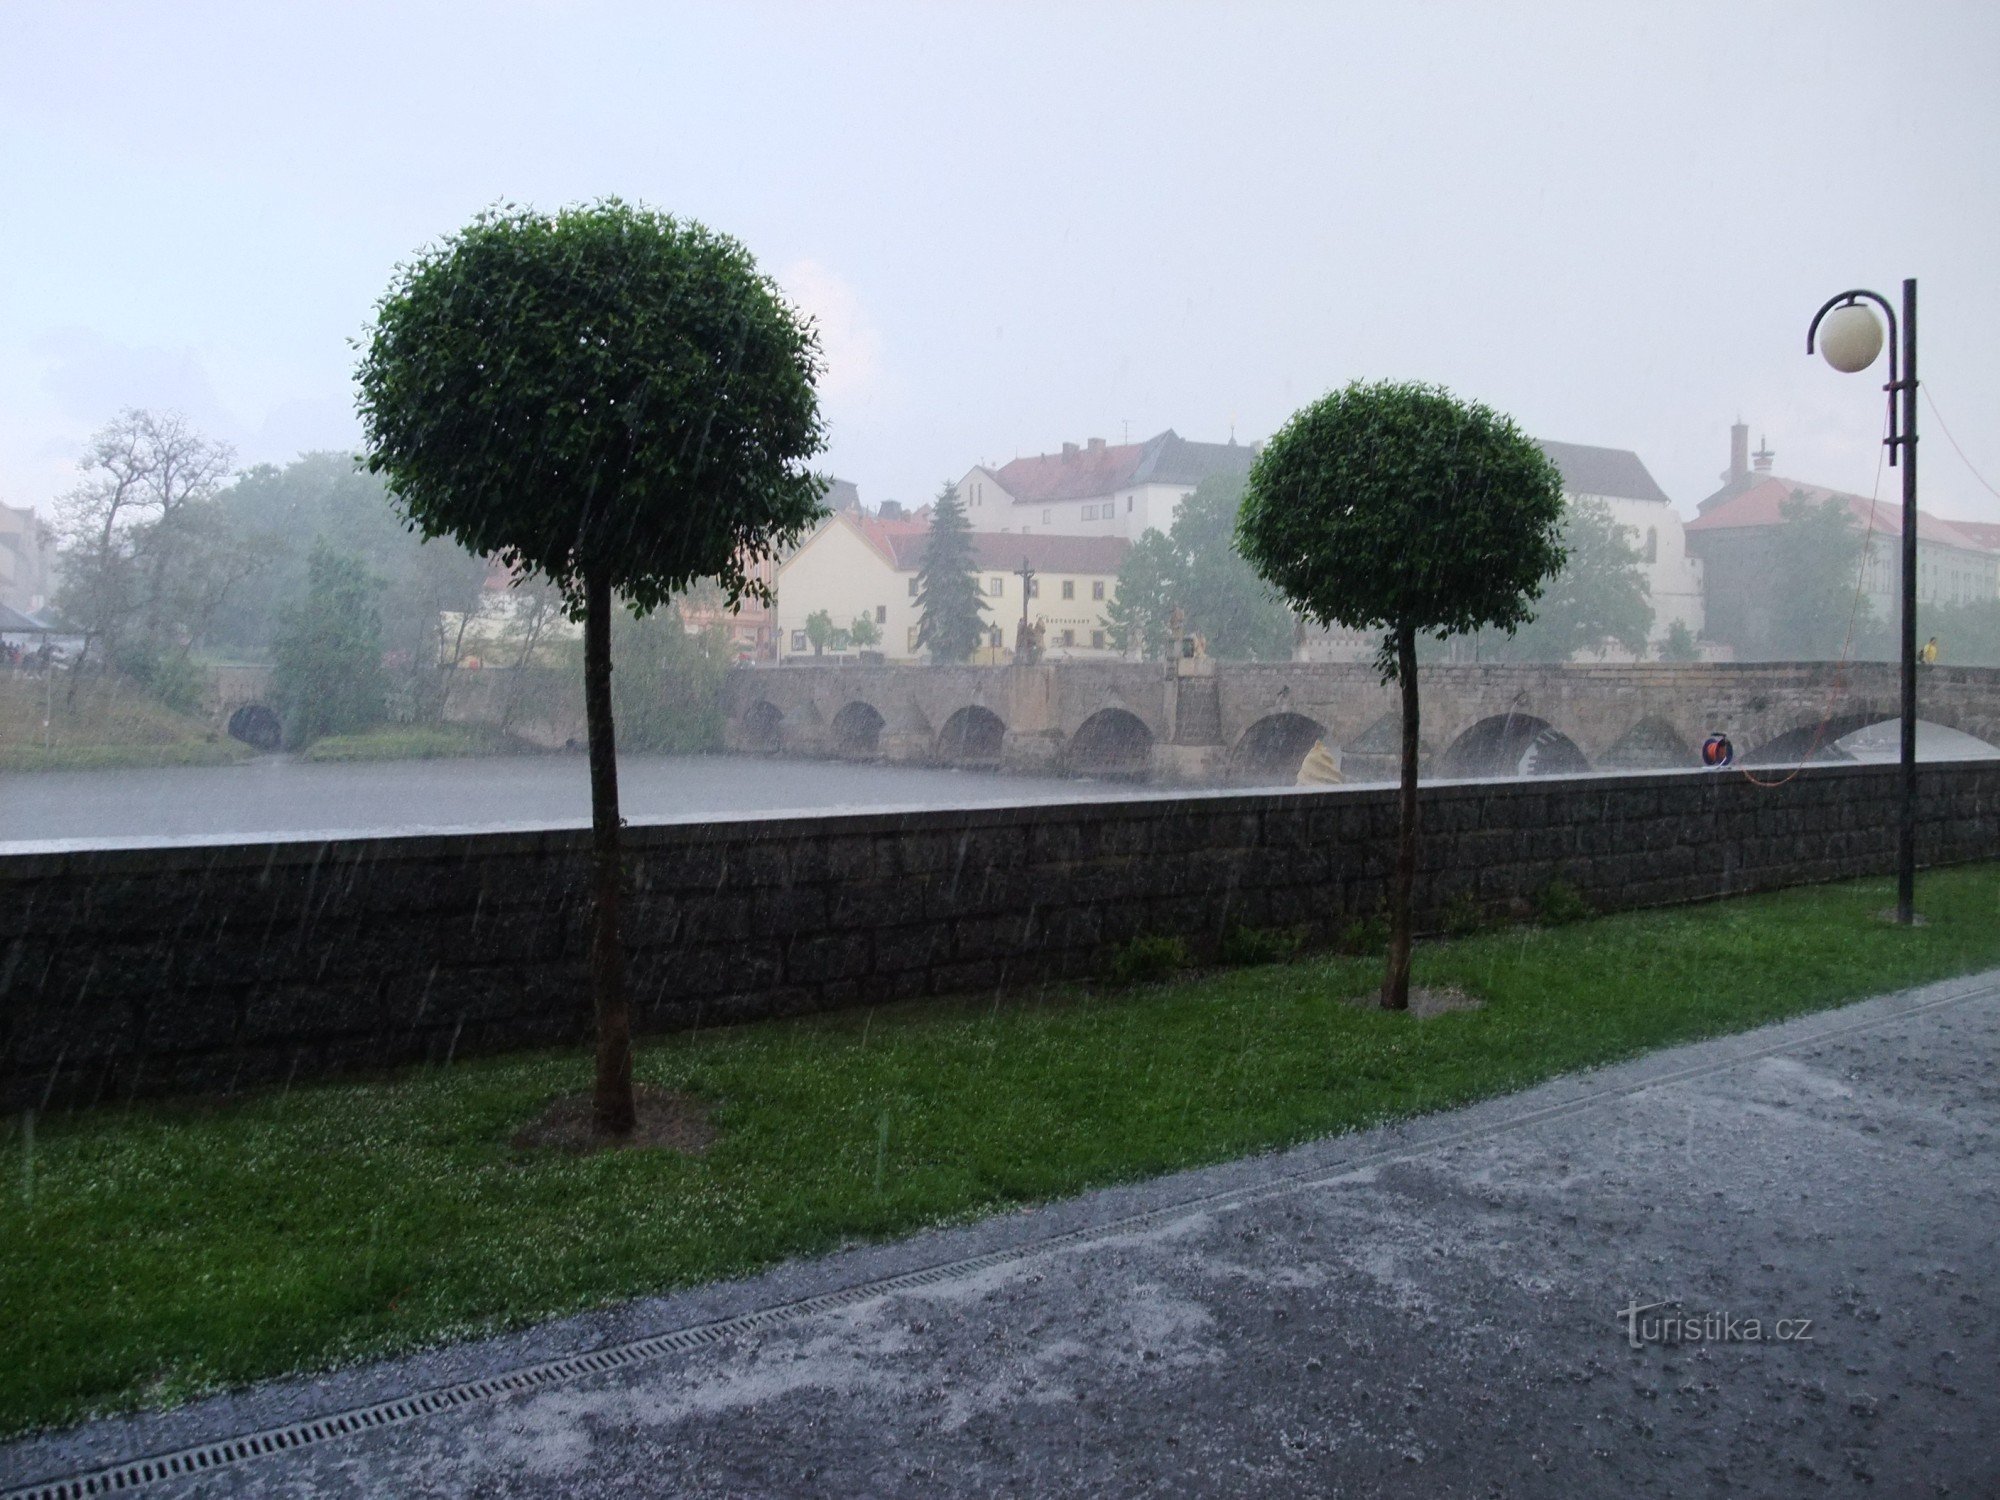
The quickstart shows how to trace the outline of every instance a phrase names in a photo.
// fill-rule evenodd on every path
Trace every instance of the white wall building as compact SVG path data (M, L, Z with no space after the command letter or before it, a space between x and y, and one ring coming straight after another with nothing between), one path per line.
M44 524L31 507L15 507L0 502L0 603L28 615L44 609L53 590L53 543Z
M779 568L777 617L779 658L809 658L814 654L806 633L806 619L824 609L837 629L846 629L858 615L873 621L881 638L877 649L889 660L919 660L917 574L929 541L928 521L891 519L844 511L824 522ZM1116 597L1116 574L1128 545L1120 538L974 532L970 540L989 611L985 616L990 647L1011 648L1021 613L1019 568L1025 558L1035 575L1027 614L1045 626L1045 648L1048 658L1112 656L1105 613Z
M959 483L958 493L972 527L978 532L1138 538L1148 529L1169 530L1179 505L1203 479L1217 473L1246 474L1257 452L1249 445L1192 442L1169 430L1142 443L1110 445L1095 437L1084 444L1065 443L1059 453L1017 458L1002 466L974 466Z
M1676 622L1684 625L1690 634L1700 636L1704 623L1701 564L1688 551L1682 518L1634 451L1539 440L1538 445L1560 470L1566 499L1572 502L1587 498L1601 500L1639 554L1654 614L1647 655L1653 658Z

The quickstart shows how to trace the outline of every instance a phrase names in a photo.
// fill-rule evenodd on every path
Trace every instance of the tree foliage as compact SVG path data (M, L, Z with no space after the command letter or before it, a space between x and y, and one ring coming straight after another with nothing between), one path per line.
M594 918L590 957L598 1036L594 1113L601 1132L627 1135L634 1123L626 965L619 927L622 887L611 658L614 597L644 615L702 579L715 579L729 602L770 596L753 565L778 554L819 518L826 481L803 467L825 440L813 382L820 365L816 335L734 239L613 199L552 214L496 208L400 270L381 302L357 375L370 471L383 474L413 527L552 581L583 625L593 818Z
M808 615L804 623L804 631L816 657L821 656L828 647L834 644L838 631L828 610L822 609Z
M1565 560L1560 537L1563 503L1557 469L1511 421L1481 405L1463 405L1441 388L1416 384L1356 383L1298 412L1257 459L1238 526L1238 546L1259 572L1314 624L1388 633L1380 664L1388 681L1398 676L1393 637L1402 630L1445 636L1489 628L1512 631L1529 619L1547 580Z
M1441 388L1415 384L1355 383L1301 410L1274 436L1254 465L1237 527L1239 550L1314 623L1386 632L1377 665L1401 687L1402 729L1398 851L1390 902L1390 950L1381 999L1387 1008L1407 1007L1418 808L1416 793L1420 732L1416 642L1420 632L1442 636L1492 627L1511 631L1527 621L1548 577L1563 566L1561 480L1555 466L1511 421L1482 405L1462 403Z
M926 551L917 573L918 648L928 649L934 663L964 663L979 647L986 631L980 616L990 608L982 594L972 551L970 526L954 485L946 482L935 501Z
M1602 499L1582 498L1568 503L1561 536L1566 561L1544 587L1531 617L1510 634L1490 634L1479 642L1481 659L1523 662L1566 662L1580 655L1604 656L1614 645L1637 657L1643 656L1652 627L1653 613L1641 556Z
M549 215L511 208L491 211L402 269L383 301L357 376L370 470L381 474L416 528L553 579L580 612L585 578L595 574L642 612L706 577L718 580L730 602L767 593L747 569L798 538L819 515L824 481L802 466L825 442L813 384L820 363L816 336L737 241L697 225L611 199Z
M315 543L308 559L305 586L298 600L285 609L272 644L274 693L288 744L298 747L326 735L350 733L378 724L385 717L380 621L374 601L379 585L357 557L335 551L324 539Z
M206 439L177 414L128 409L93 435L79 463L83 481L58 501L57 539L61 581L53 602L60 616L85 636L79 669L93 657L120 668L182 708L199 695L199 683L186 658L208 632L227 601L264 559L261 549L229 526L216 495L234 460L229 446Z
M1295 623L1290 610L1237 550L1236 525L1248 481L1243 475L1214 475L1204 479L1179 508L1169 531L1148 530L1128 551L1120 569L1116 598L1106 613L1111 637L1116 648L1154 660L1170 647L1170 619L1176 606L1183 610L1185 630L1203 635L1212 656L1235 660L1289 660Z
M1685 664L1701 661L1701 653L1695 635L1683 621L1675 620L1670 627L1659 648L1659 657L1662 662Z
M877 647L881 641L881 631L874 618L864 611L851 621L846 632L849 642L856 648L865 649Z
M1863 653L1872 643L1876 625L1868 597L1860 588L1864 537L1845 503L1833 497L1816 503L1805 491L1796 491L1779 506L1783 522L1771 534L1768 623L1764 654L1779 660L1834 660Z

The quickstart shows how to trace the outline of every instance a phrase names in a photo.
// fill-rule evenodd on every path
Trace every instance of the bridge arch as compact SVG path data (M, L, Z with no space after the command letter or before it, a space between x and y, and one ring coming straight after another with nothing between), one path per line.
M1699 763L1698 753L1672 724L1657 715L1639 720L1600 756L1600 768L1641 770L1692 767Z
M864 759L873 758L880 753L880 738L885 725L884 716L868 702L853 700L844 705L832 719L828 737L829 747L833 754L846 758Z
M744 750L755 753L776 753L784 747L784 713L775 704L765 699L757 699L744 713L741 725L741 745Z
M980 705L967 705L952 713L945 721L938 734L935 746L935 758L943 764L970 768L993 769L1000 765L1006 732L1005 722L990 709Z
M1090 715L1070 738L1063 751L1064 768L1075 774L1120 777L1144 776L1150 769L1155 735L1138 716L1125 709L1106 707Z
M1446 777L1476 777L1574 774L1591 770L1589 761L1574 741L1541 718L1529 714L1512 712L1482 719L1461 733L1446 749L1439 762L1438 775Z
M282 725L276 712L262 704L253 702L238 706L230 715L227 722L227 732L230 737L261 751L274 751L280 748L283 737Z
M1253 721L1244 731L1231 752L1229 767L1232 778L1241 781L1294 781L1308 752L1328 734L1325 726L1309 716L1289 711L1278 711Z
M1850 733L1894 715L1871 708L1862 708L1802 723L1766 739L1752 749L1738 748L1738 761L1751 766L1789 764L1805 761L1844 761L1852 758L1834 747L1835 741Z

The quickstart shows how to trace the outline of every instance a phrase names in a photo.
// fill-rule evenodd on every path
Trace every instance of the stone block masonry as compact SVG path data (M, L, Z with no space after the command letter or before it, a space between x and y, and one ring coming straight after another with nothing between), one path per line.
M0 855L0 1104L9 1110L93 1105L137 1096L226 1091L582 1040L591 1025L583 968L588 894L586 832L565 830ZM627 916L638 1027L653 1034L951 993L1019 992L1100 972L1111 950L1141 934L1173 933L1204 957L1231 927L1310 925L1324 938L1380 908L1393 856L1394 789L1365 788L637 827L628 831L632 897ZM1558 878L1604 910L1665 905L1886 871L1894 856L1895 767L1812 767L1771 788L1732 774L1680 773L1425 786L1419 921L1431 928L1472 901L1491 916L1517 913ZM1920 860L1934 865L2000 856L2000 761L1927 766L1921 773Z

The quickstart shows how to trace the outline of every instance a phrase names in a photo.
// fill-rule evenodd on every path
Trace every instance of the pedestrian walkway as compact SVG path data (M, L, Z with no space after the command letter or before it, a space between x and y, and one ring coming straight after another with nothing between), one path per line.
M409 1359L288 1383L0 1449L0 1487L52 1497L86 1474L148 1494L222 1496L1264 1495L1451 1496L1990 1494L2000 1490L2000 1270L1992 1253L2000 1200L2000 970L1574 1076L1472 1108L1081 1198Z

